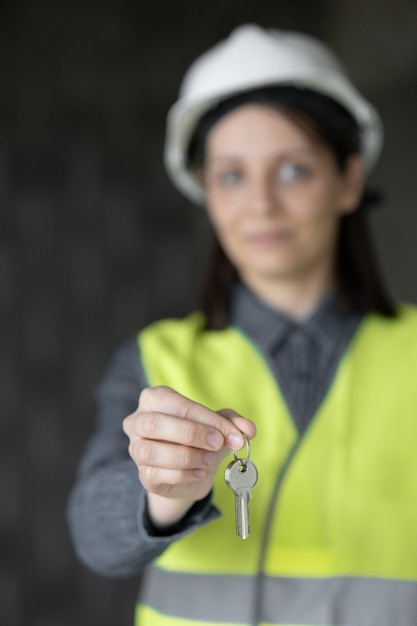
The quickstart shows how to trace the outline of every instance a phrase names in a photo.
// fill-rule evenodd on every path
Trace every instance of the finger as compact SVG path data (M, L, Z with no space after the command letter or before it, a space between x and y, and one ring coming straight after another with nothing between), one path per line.
M256 435L256 426L254 422L237 414L234 410L229 408L225 408L218 411L219 414L225 417L231 421L249 440L254 438Z
M224 439L221 433L214 428L209 426L163 413L156 412L146 413L138 413L128 417L124 422L124 428L126 433L131 438L139 437L143 439L170 442L196 448L211 450L219 450L223 447Z
M177 470L189 470L200 469L207 470L214 467L216 463L217 457L215 452L174 444L157 442L139 438L135 438L129 447L129 451L138 466L144 466Z
M175 497L180 497L192 495L196 492L196 488L200 487L199 483L204 479L207 474L205 470L198 469L192 470L178 470L145 466L139 467L139 477L142 484L147 491L160 495Z
M225 445L232 449L240 449L244 446L245 442L241 432L235 425L232 420L225 418L217 412L213 411L202 405L187 398L167 387L151 387L142 391L140 398L139 408L150 412L155 411L172 415L180 418L209 426L218 431L223 435Z

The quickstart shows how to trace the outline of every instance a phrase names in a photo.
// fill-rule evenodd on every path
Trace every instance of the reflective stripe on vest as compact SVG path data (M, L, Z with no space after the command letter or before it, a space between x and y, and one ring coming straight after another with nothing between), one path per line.
M202 315L195 314L184 320L158 322L139 334L141 353L150 384L165 384L215 410L228 406L257 422L257 435L252 444L252 457L258 468L259 478L250 506L251 536L244 542L234 535L234 498L224 483L222 467L215 482L213 500L223 516L172 544L153 566L173 582L158 588L160 601L151 601L156 614L139 624L174 624L154 617L160 613L184 619L184 608L178 613L176 576L188 575L223 581L224 594L214 601L211 613L206 613L209 586L194 585L192 602L202 607L193 622L227 623L227 586L237 579L245 581L243 608L233 623L310 624L352 624L347 615L333 622L350 597L365 598L366 583L409 589L410 581L417 581L417 459L414 448L417 437L417 384L413 383L417 370L417 312L408 306L396 321L370 315L361 325L339 367L331 388L304 436L300 440L272 373L255 347L236 329L204 332ZM324 608L320 622L311 607L300 619L298 591L306 584L313 599L316 588L322 593L314 600ZM408 599L413 595L404 592L405 605L395 607L400 616L412 615L413 622L404 620L404 626L417 622L417 612ZM390 623L382 619L379 602L371 602L369 618L364 625ZM292 607L282 614L282 605L273 599L285 594L286 586L294 596ZM149 599L144 591L142 602L149 606ZM394 591L395 598L402 597L403 591ZM258 608L263 612L254 617L253 611Z
M201 624L203 615L205 623L220 624L259 624L254 612L262 602L262 624L306 624L340 626L415 626L417 611L417 583L382 579L354 578L283 578L236 576L216 576L175 573L163 571L155 568L146 582L143 590L148 604L137 608L138 625L148 624L166 626L179 623L192 626Z

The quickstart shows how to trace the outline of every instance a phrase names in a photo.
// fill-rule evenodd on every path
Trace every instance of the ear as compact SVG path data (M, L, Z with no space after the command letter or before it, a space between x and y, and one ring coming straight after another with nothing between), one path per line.
M342 185L339 204L339 211L341 215L352 213L357 210L362 196L365 184L366 176L365 168L362 159L357 155L352 155L348 158L345 169L342 175L343 180Z

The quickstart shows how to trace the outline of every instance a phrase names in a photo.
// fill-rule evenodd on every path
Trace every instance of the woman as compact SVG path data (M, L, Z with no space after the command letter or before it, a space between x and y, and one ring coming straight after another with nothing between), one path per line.
M117 353L100 387L98 427L85 454L69 504L69 521L78 556L91 568L110 577L144 573L136 614L137 624L320 624L331 625L414 624L417 618L417 471L415 453L417 391L411 377L417 358L417 315L412 307L395 307L383 288L366 227L366 208L374 198L366 187L367 176L378 158L382 135L378 115L351 84L333 54L306 35L269 31L251 25L241 27L194 63L186 75L179 99L168 116L166 164L173 181L188 197L205 206L215 237L202 310L182 320L164 320L148 327ZM233 451L243 458L247 440L260 475L251 501L249 538L244 542L235 534L234 497L224 482L224 469Z

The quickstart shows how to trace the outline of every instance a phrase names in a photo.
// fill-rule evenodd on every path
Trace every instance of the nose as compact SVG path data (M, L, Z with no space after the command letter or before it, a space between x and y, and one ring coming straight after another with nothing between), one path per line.
M259 176L252 179L249 191L249 196L248 200L250 211L258 213L268 213L274 210L275 204L275 199L270 182L266 176Z

